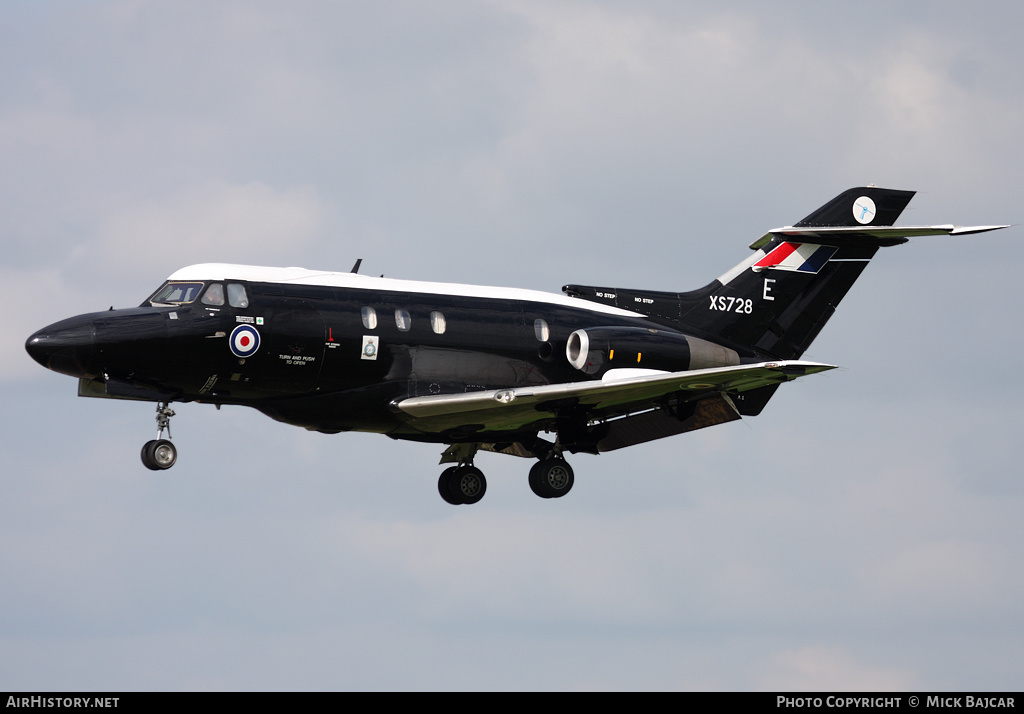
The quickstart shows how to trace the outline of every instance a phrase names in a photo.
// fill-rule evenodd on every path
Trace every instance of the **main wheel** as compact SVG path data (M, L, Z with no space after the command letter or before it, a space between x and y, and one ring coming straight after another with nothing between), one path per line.
M529 484L534 493L543 498L560 498L570 491L574 483L574 474L572 469L564 459L558 458L551 458L539 462L531 468L529 476Z
M452 505L460 505L461 501L456 498L451 487L453 474L459 469L456 467L450 467L443 471L438 480L438 490L443 500Z
M486 491L486 480L483 472L472 466L461 466L450 478L450 493L462 504L470 505L479 502L483 497Z
M161 439L148 442L144 445L141 454L142 460L145 466L152 470L165 470L170 468L176 463L176 449L170 441Z
M460 466L447 469L439 476L438 487L439 493L446 502L455 505L473 504L481 500L486 491L486 480L483 473L477 468L470 466Z

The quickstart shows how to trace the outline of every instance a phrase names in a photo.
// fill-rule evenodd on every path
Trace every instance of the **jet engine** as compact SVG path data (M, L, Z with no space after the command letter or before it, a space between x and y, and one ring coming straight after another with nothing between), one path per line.
M566 356L572 366L590 375L601 376L611 369L639 369L669 371L680 371L738 365L740 361L738 355L734 350L694 337L677 332L651 328L610 326L575 330L569 337L566 348Z

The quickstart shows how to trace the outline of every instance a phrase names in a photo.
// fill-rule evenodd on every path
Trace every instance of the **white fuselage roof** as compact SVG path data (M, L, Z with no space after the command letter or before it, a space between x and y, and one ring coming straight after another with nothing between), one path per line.
M316 271L298 267L270 267L214 263L188 265L169 276L168 281L202 281L227 280L346 288L382 292L397 292L538 302L624 317L647 317L639 313L552 293L525 289L393 279L345 272Z

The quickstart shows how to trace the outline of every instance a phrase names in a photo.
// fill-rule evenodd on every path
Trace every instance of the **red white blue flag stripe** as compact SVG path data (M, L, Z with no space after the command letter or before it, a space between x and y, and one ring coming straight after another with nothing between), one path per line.
M784 242L772 250L752 266L755 272L767 268L815 274L819 272L838 249L834 247L805 243Z

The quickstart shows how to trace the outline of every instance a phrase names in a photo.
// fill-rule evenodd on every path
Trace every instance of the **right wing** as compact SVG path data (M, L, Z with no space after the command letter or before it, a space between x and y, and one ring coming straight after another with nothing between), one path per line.
M472 426L477 433L524 431L534 427L541 428L565 411L584 412L592 423L659 408L671 396L681 401L697 403L710 398L737 394L790 381L799 377L832 369L833 365L793 360L670 373L662 373L616 378L615 369L599 380L407 398L394 401L391 406L411 417L410 426L424 433L436 433Z

